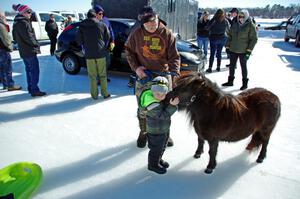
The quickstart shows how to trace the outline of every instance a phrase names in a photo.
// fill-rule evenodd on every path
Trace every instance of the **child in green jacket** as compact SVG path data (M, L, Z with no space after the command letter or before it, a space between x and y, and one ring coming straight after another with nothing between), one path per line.
M169 105L165 105L160 101L164 100L168 91L168 81L165 77L159 76L153 79L153 84L150 89L143 91L140 98L140 106L146 109L146 125L148 142L148 146L150 150L148 156L148 170L153 171L159 174L163 174L167 172L167 168L169 167L169 164L161 159L164 152L169 135L169 133L171 122L171 115L177 110L177 106L179 102L179 98L178 97L171 99Z

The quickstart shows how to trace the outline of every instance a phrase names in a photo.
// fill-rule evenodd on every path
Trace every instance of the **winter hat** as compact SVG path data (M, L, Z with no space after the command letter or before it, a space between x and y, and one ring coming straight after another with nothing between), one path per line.
M29 9L31 11L32 10L29 6L20 4L13 4L12 7L13 9L21 14L22 14L28 11Z
M168 81L165 77L159 76L157 77L152 80L155 83L151 86L151 90L154 94L155 93L157 92L166 94L168 91L169 90L168 85Z
M87 18L95 18L96 17L96 13L95 9L89 9L88 13L87 14Z
M244 22L249 18L249 14L248 10L244 9L240 11L239 16L244 16Z
M234 13L234 12L238 14L239 12L237 8L233 8L228 12L233 13Z
M153 21L157 19L157 14L153 9L151 6L145 6L139 11L139 15L141 15L141 20L142 24Z
M139 14L142 15L144 15L148 13L153 13L154 11L152 7L150 6L146 6L142 7L139 11Z
M95 5L93 9L94 9L96 13L103 12L104 14L104 9L99 5Z

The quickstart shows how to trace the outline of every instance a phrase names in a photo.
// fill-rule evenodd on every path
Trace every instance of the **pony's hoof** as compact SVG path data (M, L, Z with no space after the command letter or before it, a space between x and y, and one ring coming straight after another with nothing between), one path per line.
M198 153L194 154L194 158L198 159L199 157L200 159L201 154L196 154Z
M207 168L206 167L205 173L207 174L211 174L213 171L213 169Z

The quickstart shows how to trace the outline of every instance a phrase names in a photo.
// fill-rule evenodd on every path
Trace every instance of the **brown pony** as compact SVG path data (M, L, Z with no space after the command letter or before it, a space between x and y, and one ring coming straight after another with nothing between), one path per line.
M281 106L279 99L274 93L262 88L257 88L249 89L235 96L223 91L214 83L213 83L203 75L199 73L197 74L191 74L187 76L181 77L176 81L176 87L168 95L168 99L178 96L180 100L179 107L185 109L190 116L190 120L198 136L198 147L195 153L194 157L199 159L202 152L205 139L209 145L209 163L204 173L212 173L216 165L216 157L219 141L235 142L252 135L251 140L246 149L251 151L254 148L262 146L256 162L261 164L266 156L268 142L272 132L280 116Z

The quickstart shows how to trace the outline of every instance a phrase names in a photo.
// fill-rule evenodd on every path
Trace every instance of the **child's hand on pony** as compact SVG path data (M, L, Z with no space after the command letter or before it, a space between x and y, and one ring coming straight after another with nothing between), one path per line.
M180 101L178 97L176 97L171 99L170 100L170 104L174 106L178 105Z

